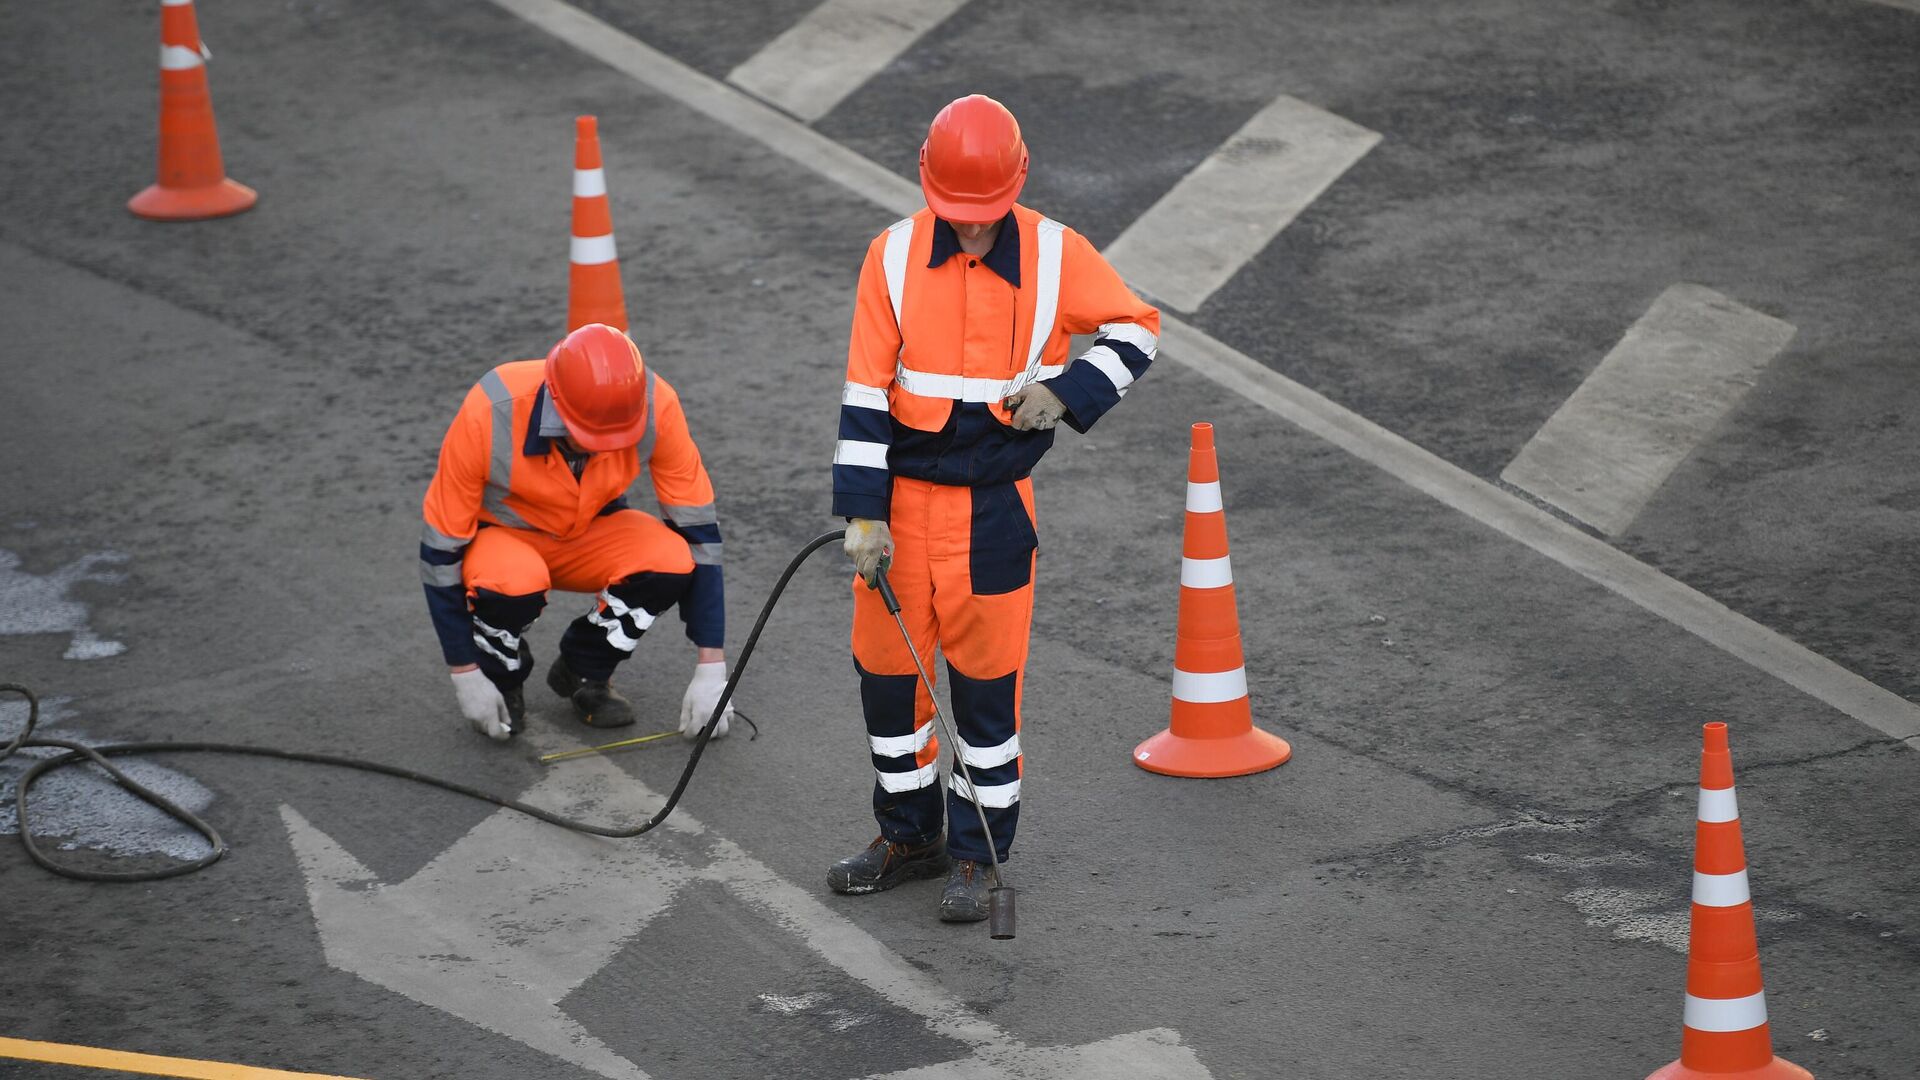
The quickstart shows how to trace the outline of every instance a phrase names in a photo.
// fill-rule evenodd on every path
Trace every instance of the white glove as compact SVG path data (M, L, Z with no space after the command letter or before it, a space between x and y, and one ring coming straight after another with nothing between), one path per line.
M725 660L696 664L693 677L683 698L680 719L680 733L687 738L697 738L708 720L725 687L728 673ZM713 739L727 736L734 710L730 699L714 729Z
M1066 408L1054 392L1042 384L1035 383L1008 396L1003 402L1003 406L1013 413L1012 426L1017 430L1051 430L1063 416Z
M480 670L476 669L452 672L451 676L461 712L476 730L498 741L509 740L512 732L510 715L505 701L497 687Z
M853 560L856 571L871 587L876 585L878 572L881 568L890 567L894 545L887 522L879 520L855 518L849 525L843 545L844 552Z

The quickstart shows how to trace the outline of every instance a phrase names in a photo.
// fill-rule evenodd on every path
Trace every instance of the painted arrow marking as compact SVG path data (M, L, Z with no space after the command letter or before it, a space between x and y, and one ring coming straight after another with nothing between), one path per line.
M1208 1080L1211 1076L1173 1031L1158 1028L1076 1047L1032 1049L973 1011L865 931L682 811L665 825L679 844L656 838L620 841L568 833L509 810L496 811L404 883L382 883L360 861L288 805L280 811L306 883L327 963L385 988L613 1080L649 1080L647 1073L593 1036L562 1010L559 1003L601 969L691 882L717 881L826 961L891 1003L921 1017L931 1032L972 1046L969 1058L893 1074L886 1080ZM601 820L642 820L665 800L605 758L587 758L550 771L520 797L527 802ZM555 734L529 733L538 752L577 748L581 743Z

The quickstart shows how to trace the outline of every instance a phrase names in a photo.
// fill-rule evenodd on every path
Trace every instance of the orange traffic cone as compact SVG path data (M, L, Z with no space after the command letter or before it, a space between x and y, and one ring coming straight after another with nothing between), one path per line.
M572 228L567 325L568 332L590 323L602 323L627 331L628 325L595 116L577 117L575 164L573 178Z
M1688 972L1680 1059L1652 1073L1648 1080L1688 1080L1706 1078L1749 1080L1812 1080L1811 1072L1773 1055L1725 723L1705 724L1696 834Z
M196 220L236 214L255 205L257 192L226 177L205 72L206 49L200 37L192 0L161 0L160 102L157 182L129 200L128 207L136 215L155 220Z
M1136 746L1134 763L1152 772L1185 777L1222 777L1248 774L1276 767L1291 758L1289 743L1253 726L1229 558L1228 543L1211 423L1194 423L1192 430L1170 728Z

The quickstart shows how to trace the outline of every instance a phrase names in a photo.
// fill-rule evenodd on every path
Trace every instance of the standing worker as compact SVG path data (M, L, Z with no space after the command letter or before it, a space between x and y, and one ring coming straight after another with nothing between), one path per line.
M935 117L919 158L926 209L891 226L869 245L859 282L834 463L834 513L850 520L845 547L866 587L855 581L852 647L877 780L873 800L881 838L830 868L829 887L841 893L871 893L951 868L938 910L943 921L970 922L987 918L989 852L973 802L985 810L1000 861L1008 858L1018 819L1021 777L1020 700L1028 644L1037 535L1030 472L1053 442L1058 420L1083 433L1122 397L1155 356L1160 313L1131 293L1119 276L1083 236L1015 202L1027 176L1028 153L1014 116L997 100L975 94L952 102ZM929 661L937 644L946 657L960 749L978 789L956 774L942 800L931 697L873 583L886 566L916 648ZM1068 362L1072 334L1098 334L1088 352Z
M610 686L611 675L658 616L677 603L698 656L693 678L682 699L680 732L693 738L707 722L726 682L721 544L712 485L673 387L646 367L639 349L624 332L604 324L588 324L567 334L545 358L498 365L469 391L441 446L438 469L423 501L422 569L427 601L462 712L477 730L502 741L524 728L523 685L535 664L524 634L541 613L549 588L597 594L595 606L568 625L546 679L550 689L570 700L581 721L595 727L624 727L635 720L631 703ZM645 467L663 513L659 518L627 505L626 491ZM726 736L732 712L730 705L713 734Z

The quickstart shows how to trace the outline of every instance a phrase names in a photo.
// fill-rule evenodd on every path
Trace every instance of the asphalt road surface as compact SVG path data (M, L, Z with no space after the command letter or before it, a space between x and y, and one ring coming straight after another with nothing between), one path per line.
M1704 595L1728 639L1676 621L1169 357L1087 437L1065 435L1036 475L1043 547L1027 713L1019 939L937 923L933 884L860 899L827 893L824 867L872 837L843 560L828 552L798 576L741 688L762 736L713 745L673 826L638 842L598 842L385 778L247 759L154 758L144 777L212 817L235 850L206 873L143 886L57 880L0 845L0 1036L362 1078L1515 1078L1638 1078L1678 1054L1700 723L1730 722L1776 1050L1827 1080L1920 1076L1920 902L1910 697L1918 695L1920 223L1920 11L1876 2L1077 3L915 0L890 44L798 49L802 68L851 72L832 93L770 111L727 79L876 8L859 2L600 0L206 2L200 11L228 171L262 192L258 208L231 220L161 227L122 208L153 173L154 4L81 0L0 8L0 355L0 675L47 697L46 729L95 740L218 739L371 756L608 821L648 813L687 757L678 739L588 763L541 767L533 751L595 740L536 682L529 739L502 749L458 719L417 586L418 502L459 395L491 364L543 354L563 328L573 116L599 115L635 339L679 389L718 487L734 648L790 553L828 528L829 472L854 277L866 241L900 215L804 147L839 146L908 182L927 118L958 93L990 92L1021 116L1035 161L1025 200L1105 245L1164 210L1187 177L1265 157L1307 170L1302 143L1241 138L1284 95L1368 133L1194 305L1170 316L1458 469L1458 481L1634 558L1674 595ZM1604 533L1501 474L1673 285L1700 286L1793 332L1677 444L1626 528ZM1167 722L1188 425L1215 423L1255 717L1296 747L1279 771L1219 782L1168 779L1135 768L1129 750ZM125 867L193 853L193 839L78 778L47 785L35 808L74 859ZM664 619L619 677L650 730L672 726L693 650ZM1763 627L1793 641L1829 680L1867 679L1877 721L1726 644ZM578 9L685 66L603 63L541 26ZM579 597L560 597L531 640L544 660ZM100 1075L0 1058L5 1077ZM731 108L770 118L757 135L715 117Z

